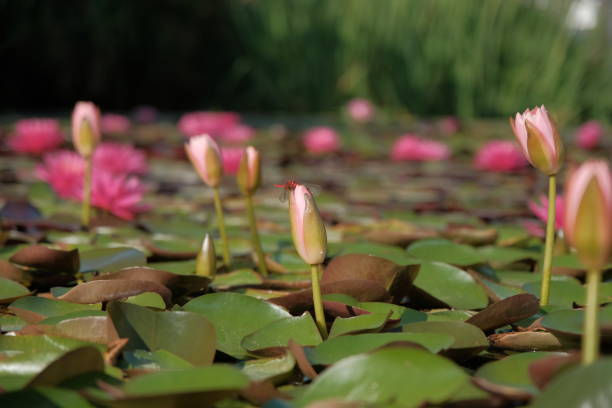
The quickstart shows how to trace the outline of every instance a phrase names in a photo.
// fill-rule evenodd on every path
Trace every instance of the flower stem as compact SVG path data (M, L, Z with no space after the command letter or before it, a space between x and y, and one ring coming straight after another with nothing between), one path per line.
M260 272L263 276L267 276L268 274L265 258L262 248L261 243L258 232L256 222L255 212L253 202L251 195L246 195L247 209L248 218L251 231L252 240L252 244L257 256L259 273Z
M223 211L222 204L218 187L213 187L214 197L214 201L216 213L219 232L222 240L223 248L223 258L225 266L229 268L231 264L231 261L227 236L225 227Z
M326 339L328 335L325 318L321 294L319 280L321 264L310 265L311 271L312 292L315 314L315 320L323 339Z
M84 157L85 161L85 165L83 177L83 194L82 199L81 218L81 222L83 226L87 228L90 226L91 210L92 177L93 155L89 155Z
M546 306L549 301L550 286L552 265L552 259L554 242L555 224L555 216L556 212L555 208L556 200L556 178L554 174L549 177L548 204L548 213L546 231L545 246L542 276L541 285L540 306Z
M599 352L600 334L599 330L598 313L599 306L598 295L598 291L601 275L598 269L587 270L587 297L582 342L582 363L586 365L593 363L597 359Z

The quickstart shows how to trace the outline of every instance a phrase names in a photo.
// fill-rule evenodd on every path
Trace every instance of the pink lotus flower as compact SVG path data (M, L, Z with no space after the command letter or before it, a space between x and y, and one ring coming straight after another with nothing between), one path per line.
M527 109L523 114L517 113L514 119L510 117L510 123L514 133L525 156L532 165L547 175L552 175L556 174L561 166L563 157L563 146L555 126L550 117L545 107L542 105L531 110Z
M424 139L412 134L406 134L397 139L392 148L391 153L391 159L398 161L439 161L450 157L450 151L447 145L440 142Z
M125 175L126 174L118 175L110 172L97 170L99 171L94 171L92 187L92 204L93 206L107 211L122 219L130 220L134 218L136 214L146 211L149 207L140 203L145 193L145 188L137 177Z
M158 116L158 110L154 107L145 105L143 106L136 107L133 113L134 118L137 123L144 124L152 123L156 121Z
M439 121L439 127L442 134L449 136L456 134L460 129L460 122L457 117L452 116L448 116L443 118Z
M334 129L324 126L312 128L306 131L303 137L303 144L310 153L318 154L335 152L339 150L341 145L340 138Z
M202 111L198 112L185 113L180 119L178 123L179 130L187 136L191 137L203 134L207 134L214 138L221 138L223 133L239 124L240 118L238 114L230 112L215 112Z
M255 132L254 129L249 126L240 124L235 126L224 129L221 133L219 138L224 142L230 144L234 143L238 144L247 142L253 137Z
M85 165L84 160L77 152L66 150L58 150L58 151L46 154L43 158L42 163L37 166L35 172L36 176L49 184L59 197L76 201L81 200L84 167Z
M223 165L224 172L228 174L233 175L237 173L240 166L240 162L243 154L244 154L244 148L239 148L225 147L221 149Z
M148 208L140 203L144 193L144 188L137 177L114 173L100 166L94 168L92 184L92 205L110 212L118 217L125 219L131 219L137 214ZM82 186L85 163L84 158L75 152L66 150L61 150L44 155L43 162L36 169L36 174L38 178L49 183L53 190L62 198L77 201L82 201Z
M512 172L520 169L526 166L527 162L519 149L510 141L499 140L489 142L482 146L477 153L475 159L474 163L477 169L486 171L499 172Z
M124 133L128 131L131 126L131 122L129 118L123 115L110 113L102 115L101 122L101 128L103 133Z
M38 155L56 149L63 141L63 136L58 121L54 119L42 118L40 119L34 118L32 119L26 119L16 122L14 132L7 141L9 148L15 152Z
M130 145L113 142L106 142L100 144L94 152L94 169L102 168L107 171L114 174L145 174L148 169L145 153L141 150L135 148Z
M600 140L604 133L604 129L602 125L597 121L590 121L585 123L577 129L576 136L576 141L579 147L586 150L590 150L595 148L600 144Z
M375 109L371 102L366 99L360 98L355 98L350 101L347 105L347 111L352 120L359 122L367 122L373 119L375 113Z
M599 160L590 160L581 165L570 177L566 185L565 192L564 231L571 246L576 249L579 257L584 265L591 269L601 270L608 262L612 245L612 177L607 162Z

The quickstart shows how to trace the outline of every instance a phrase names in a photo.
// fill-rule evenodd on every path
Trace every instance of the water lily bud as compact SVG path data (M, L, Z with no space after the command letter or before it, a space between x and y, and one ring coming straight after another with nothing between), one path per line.
M211 234L206 234L204 239L202 245L201 249L197 256L196 261L196 275L214 277L216 273L216 254L213 240L210 235Z
M72 134L74 146L81 156L87 157L91 155L101 138L100 111L96 105L91 102L83 102L81 101L76 104L72 114Z
M196 170L204 182L211 187L218 187L221 182L223 174L223 167L220 149L216 143L210 136L204 134L199 136L191 137L185 145L186 152Z
M515 118L510 118L510 123L514 133L525 156L532 165L547 175L555 175L559 170L562 164L563 158L563 145L561 141L555 125L544 106L528 109L523 114L517 113Z
M250 195L254 193L260 185L261 179L261 172L260 155L258 150L251 146L250 145L242 156L239 169L237 175L237 183L242 193L246 195Z
M571 176L566 186L565 195L564 227L568 242L575 248L579 257L584 265L590 269L601 269L608 263L612 241L612 180L607 162L592 160L581 165Z
M305 186L299 184L291 190L289 198L289 208L293 241L298 253L305 262L311 265L321 264L326 256L327 246L327 239L325 227L318 209L311 193Z

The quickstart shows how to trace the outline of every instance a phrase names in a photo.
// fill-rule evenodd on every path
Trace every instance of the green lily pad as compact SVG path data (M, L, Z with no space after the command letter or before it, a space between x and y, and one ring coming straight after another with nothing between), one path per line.
M330 338L342 335L351 334L353 333L374 332L380 331L384 326L388 319L389 313L370 313L353 317L345 318L339 317L334 320L329 335Z
M564 310L554 311L544 316L541 322L543 327L556 333L560 333L575 336L581 336L582 334L584 321L584 311L577 309L568 309ZM600 326L604 326L608 327L612 326L612 305L600 308L598 315Z
M213 287L227 287L245 285L254 285L261 284L263 281L262 277L257 273L250 269L240 269L228 273L220 274L216 275L211 285Z
M184 305L184 310L204 315L215 327L217 338L217 349L236 358L241 359L247 357L247 352L241 345L242 338L258 330L275 321L291 317L289 313L284 309L271 303L242 294L225 292L205 295L193 299Z
M321 343L322 339L319 331L310 313L306 312L298 317L291 317L274 321L243 338L241 345L244 349L252 353L267 355L268 349L272 349L271 354L275 355L279 353L275 349L287 347L289 340L293 340L303 346L315 346Z
M18 299L9 306L10 309L20 309L35 313L45 317L59 316L78 311L82 311L101 310L101 304L93 304L89 305L85 304L78 304L65 301L34 296L30 296Z
M192 364L180 357L166 350L161 349L153 352L139 349L140 350L126 351L123 353L124 359L124 364L123 368L128 369L140 369L153 370L170 369L175 370L188 368L193 366Z
M569 369L559 374L535 400L530 407L537 408L561 407L568 408L582 408L586 407L601 408L612 406L612 387L610 387L610 379L612 376L612 359L608 358L603 358L588 366L578 366Z
M416 242L409 246L406 251L411 257L425 261L436 262L444 262L450 264L462 266L472 265L484 262L486 257L473 247L468 245L459 244L443 239L430 239Z
M12 280L6 278L0 277L0 304L5 303L9 303L16 299L20 297L27 296L30 292L27 288L20 284Z
M523 260L537 260L542 254L538 251L532 251L518 248L493 246L479 248L479 252L492 266L502 266Z
M60 388L42 387L4 393L0 393L0 406L7 407L60 407L83 408L95 408L85 398L75 391Z
M195 365L207 365L212 363L215 353L215 345L216 339L213 324L200 314L181 311L153 311L139 305L121 302L112 302L108 308L108 312L120 337L130 339L125 349L131 350L136 349L146 349L153 351L163 349L171 352Z
M292 373L296 363L295 359L291 353L287 351L278 357L262 358L245 361L241 371L246 374L251 381L269 381L276 382L282 380Z
M409 255L402 249L396 246L371 243L337 243L329 245L329 252L330 256L336 256L348 254L359 254L372 255L392 261L399 265L415 264L415 259Z
M555 354L547 352L531 352L529 353L521 353L509 356L502 359L485 364L476 371L475 377L483 379L490 383L499 386L510 387L526 393L534 395L539 393L538 389L533 383L529 374L529 365L536 360Z
M583 304L586 295L586 291L584 287L577 283L569 281L568 282L554 281L550 281L550 293L549 304L552 305L564 307L572 307L573 303ZM539 281L527 283L522 287L526 292L538 297L540 296L541 284Z
M135 249L126 247L120 247L116 248L102 248L80 251L80 273L96 271L103 273L114 272L132 266L142 266L146 265L146 259L145 254Z
M308 389L294 402L297 407L304 407L314 402L332 398L345 401L357 401L385 406L391 408L400 407L404 408L417 407L424 403L440 403L444 401L468 382L469 377L463 370L446 359L422 350L406 348L392 348L378 351L371 354L362 354L343 359L319 375Z
M413 322L423 321L427 320L427 314L413 309L398 305L381 302L361 302L355 305L372 313L383 313L387 314L391 312L390 319L401 319L400 324L405 324Z
M163 299L159 294L152 292L145 292L134 296L132 296L124 300L128 303L136 304L141 306L150 307L163 310L167 307Z
M368 352L390 343L399 342L411 342L421 345L433 353L436 353L451 346L455 340L452 335L443 333L406 333L394 332L392 333L370 333L336 337L328 339L314 348L306 348L305 351L311 363L317 365L330 365L335 363L340 360L353 355Z
M442 322L449 321L458 321L463 322L467 320L474 315L464 310L441 310L439 311L434 311L426 313L426 321L432 322L438 321Z
M419 273L413 283L416 287L435 299L451 307L461 309L481 309L487 306L488 302L488 297L480 285L466 272L458 268L448 264L439 262L424 262L421 266Z
M450 348L459 350L468 354L472 354L480 351L488 347L489 343L483 332L477 327L468 323L457 321L429 321L423 322L413 323L402 326L403 332L414 333L443 333L453 335L454 341Z

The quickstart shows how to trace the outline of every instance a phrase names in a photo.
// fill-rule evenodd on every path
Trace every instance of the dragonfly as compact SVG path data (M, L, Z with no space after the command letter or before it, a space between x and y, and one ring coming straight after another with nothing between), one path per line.
M274 186L283 189L278 199L283 203L288 201L289 192L295 189L298 185L302 185L308 189L310 193L314 196L318 195L322 188L319 185L307 183L300 183L294 180L290 180L283 184L274 184Z

